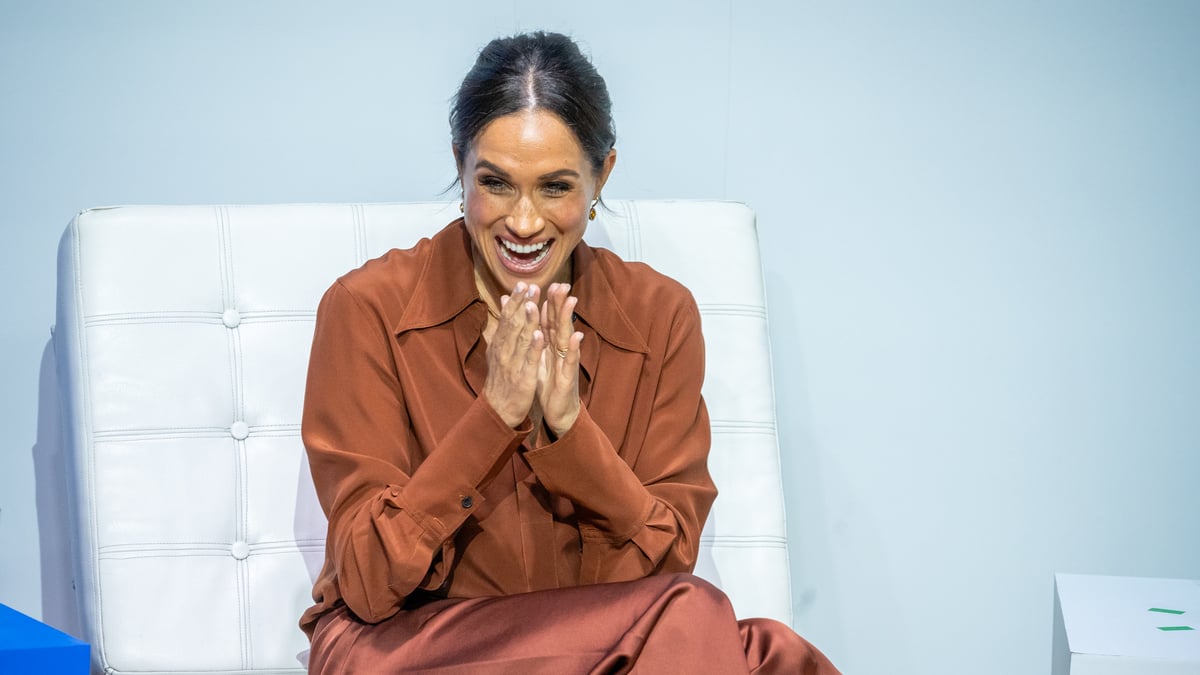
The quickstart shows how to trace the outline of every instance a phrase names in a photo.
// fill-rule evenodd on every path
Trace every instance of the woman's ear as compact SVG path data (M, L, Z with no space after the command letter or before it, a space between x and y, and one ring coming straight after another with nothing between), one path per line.
M460 196L465 195L465 187L463 184L463 159L457 148L452 143L452 154L454 158L456 169L456 181L459 185Z
M611 173L615 165L616 159L616 151L614 147L609 152L605 158L598 177L594 194L599 196Z

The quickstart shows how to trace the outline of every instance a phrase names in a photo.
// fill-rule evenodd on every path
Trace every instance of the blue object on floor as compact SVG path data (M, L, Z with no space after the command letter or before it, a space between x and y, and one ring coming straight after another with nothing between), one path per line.
M0 603L0 673L7 675L87 675L89 667L89 645L81 641L6 606Z

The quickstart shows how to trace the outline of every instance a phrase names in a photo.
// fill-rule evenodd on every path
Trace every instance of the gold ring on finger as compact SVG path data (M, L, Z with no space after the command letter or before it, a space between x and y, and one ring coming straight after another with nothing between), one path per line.
M567 357L568 351L559 347L555 347L555 350L559 358L565 359Z

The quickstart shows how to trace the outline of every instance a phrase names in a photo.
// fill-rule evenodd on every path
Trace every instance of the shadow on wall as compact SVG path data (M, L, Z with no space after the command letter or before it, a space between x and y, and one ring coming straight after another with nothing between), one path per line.
M772 370L785 376L776 378L774 387L777 427L785 492L790 566L792 575L794 628L818 642L818 646L844 668L848 667L837 655L845 652L845 618L835 580L837 567L828 525L834 515L826 488L833 468L822 464L819 445L815 433L803 348L804 327L796 312L797 300L789 291L792 281L767 269L769 324L772 337ZM815 637L811 629L820 629Z
M844 672L923 672L920 664L909 651L907 637L911 628L905 620L910 613L899 601L887 571L896 569L895 556L921 557L921 549L889 551L881 534L878 515L868 510L872 500L862 493L862 482L853 473L860 468L839 446L849 434L826 419L826 428L814 417L809 374L805 367L804 337L810 332L804 324L800 300L788 291L794 282L781 273L767 273L774 371L786 375L776 381L776 405L781 447L794 598L795 629L812 640ZM862 418L861 425L878 424L872 419Z
M43 348L39 377L37 436L32 451L35 475L36 504L40 550L42 621L79 639L84 639L79 604L75 589L70 510L72 506L67 479L67 461L62 432L62 419L53 338Z

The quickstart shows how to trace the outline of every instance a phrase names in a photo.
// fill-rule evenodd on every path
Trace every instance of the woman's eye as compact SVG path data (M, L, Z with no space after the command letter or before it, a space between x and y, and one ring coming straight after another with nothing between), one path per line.
M502 181L493 177L485 177L480 179L479 184L485 189L491 192L496 193L502 192L507 189L507 185Z
M546 192L552 195L559 195L564 194L570 190L571 186L564 182L552 182L546 184L544 188Z

